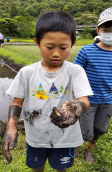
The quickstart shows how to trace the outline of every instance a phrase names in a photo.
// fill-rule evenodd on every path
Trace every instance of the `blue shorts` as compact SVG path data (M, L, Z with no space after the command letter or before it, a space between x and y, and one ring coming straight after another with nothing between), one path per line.
M49 163L52 168L58 170L63 170L64 168L68 168L72 166L74 162L74 148L37 148L31 147L31 146L27 144L27 152L26 165L31 168L34 169L38 168L42 166L46 163L47 157L49 162Z

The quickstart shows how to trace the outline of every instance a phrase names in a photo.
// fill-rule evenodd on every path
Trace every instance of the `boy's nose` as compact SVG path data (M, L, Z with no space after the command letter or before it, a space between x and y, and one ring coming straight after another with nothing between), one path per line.
M55 49L52 54L53 57L59 57L60 55L60 54L59 50Z

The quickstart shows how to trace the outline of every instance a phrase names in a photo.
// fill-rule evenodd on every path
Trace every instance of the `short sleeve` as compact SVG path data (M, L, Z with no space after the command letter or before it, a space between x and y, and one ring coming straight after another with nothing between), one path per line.
M12 82L9 88L6 92L8 95L19 98L24 98L25 96L24 83L22 73L22 71L20 70Z
M77 55L76 58L73 63L75 64L79 64L81 66L85 69L86 65L86 61L87 59L86 54L84 48L82 48Z
M78 70L77 71L73 77L73 91L75 98L76 99L80 97L86 96L90 96L93 95L92 89L91 88L86 74L84 70L81 66L77 65L78 66Z

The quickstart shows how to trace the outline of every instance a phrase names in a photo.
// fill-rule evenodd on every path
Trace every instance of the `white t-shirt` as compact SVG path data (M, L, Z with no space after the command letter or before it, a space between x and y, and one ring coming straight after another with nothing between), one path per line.
M67 101L81 97L90 95L94 95L89 84L86 74L84 70L81 66L65 61L64 62L60 69L53 73L47 72L43 67L40 60L39 62L22 68L16 76L10 87L7 92L11 96L24 99L24 110L23 108L24 117L26 140L29 145L33 147L59 148L70 147L76 147L82 145L83 141L81 132L79 124L79 121L65 129L61 129L57 126L51 123L50 117L53 107L57 107L59 109L62 104Z

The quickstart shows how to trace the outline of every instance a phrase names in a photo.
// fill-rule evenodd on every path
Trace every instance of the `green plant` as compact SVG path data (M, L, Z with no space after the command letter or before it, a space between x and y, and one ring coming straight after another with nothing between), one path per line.
M86 39L93 39L93 37L89 32L86 36Z

